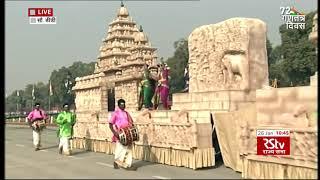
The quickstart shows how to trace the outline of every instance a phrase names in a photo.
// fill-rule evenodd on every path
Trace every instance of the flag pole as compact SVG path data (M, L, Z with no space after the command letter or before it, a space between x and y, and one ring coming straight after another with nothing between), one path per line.
M51 106L50 108L50 99L51 95L49 91L49 105L48 114L51 115L50 112L51 114L50 110ZM46 123L51 123L51 116L48 117L50 117L48 121L47 119L48 122Z
M49 80L49 111L48 109L49 113L51 109L51 101L52 89L51 80Z
M32 95L32 99L31 112L33 109L35 97L34 93L35 89L34 90L34 85L33 83Z
M51 106L51 102L50 101L51 95L49 93L49 107L48 110L50 114Z
M18 112L19 106L19 102L20 94L18 89L17 94L17 98L18 96L17 101L17 105L16 103L17 107L16 112Z

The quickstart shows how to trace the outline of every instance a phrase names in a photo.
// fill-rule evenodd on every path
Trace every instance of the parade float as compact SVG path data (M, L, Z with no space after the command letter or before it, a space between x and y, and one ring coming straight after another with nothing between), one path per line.
M317 71L314 76L310 77L310 86L304 86L281 88L264 87L255 91L255 101L254 105L231 112L227 113L215 113L214 115L217 133L225 165L236 171L242 172L242 178L259 179L317 179L318 169L318 132L317 128L318 120L317 113L318 109L317 104ZM275 155L267 156L257 155L257 130L266 129L272 130L277 129L290 131L290 155ZM310 41L317 47L317 13L313 20L313 26L312 31L309 36Z
M138 112L139 96L139 84L143 77L143 71L144 63L154 67L157 63L156 49L152 47L147 36L130 17L127 8L122 4L115 19L109 24L109 28L101 46L94 74L88 76L76 78L76 84L73 88L76 95L75 101L76 107L77 122L74 127L73 148L83 149L109 154L113 154L115 146L111 141L112 133L109 128L108 121L116 105L116 101L121 98L126 100L127 109L139 131L140 139L133 144L133 157L136 159L176 166L182 166L194 169L215 166L215 149L212 141L213 131L216 132L224 162L226 166L242 173L244 178L298 178L316 177L317 167L317 131L315 123L308 123L303 126L284 122L289 120L283 118L284 114L297 121L300 117L292 117L295 107L301 104L306 109L301 113L317 111L317 93L316 78L312 78L311 86L287 88L273 88L269 86L266 46L266 25L262 20L251 18L232 18L216 24L202 26L194 30L190 35L188 40L189 52L189 71L190 77L189 92L173 94L171 110L153 110L143 109ZM287 157L262 157L255 155L256 141L255 130L259 128L289 128L291 132L291 138L292 154Z

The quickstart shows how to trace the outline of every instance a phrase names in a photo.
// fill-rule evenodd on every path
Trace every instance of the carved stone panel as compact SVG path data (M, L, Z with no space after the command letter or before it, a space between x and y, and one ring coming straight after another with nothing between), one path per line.
M189 92L201 92L219 90L252 90L260 88L264 85L268 85L268 69L266 51L266 24L262 21L258 19L244 18L234 18L215 24L202 26L194 30L189 37L188 41L189 49L189 61L190 83Z

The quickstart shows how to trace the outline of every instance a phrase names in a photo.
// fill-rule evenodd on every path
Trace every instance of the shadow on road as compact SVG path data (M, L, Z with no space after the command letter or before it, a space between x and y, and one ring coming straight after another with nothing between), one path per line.
M72 153L72 155L77 155L86 153L90 153L91 151L84 150L80 151L82 150L78 151L80 150L77 151L73 150Z
M157 163L154 163L146 161L138 160L140 161L138 161L134 163L132 163L132 166L135 166L136 168L145 167L143 166L157 165Z
M45 147L41 148L42 150L49 149L58 148L58 145L54 145L54 146Z

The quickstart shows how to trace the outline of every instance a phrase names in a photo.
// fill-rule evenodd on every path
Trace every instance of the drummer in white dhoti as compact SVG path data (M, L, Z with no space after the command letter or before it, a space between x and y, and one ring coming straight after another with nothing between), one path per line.
M119 98L118 102L118 106L112 115L111 119L109 121L109 126L111 130L113 133L112 142L116 143L115 153L114 168L119 170L119 166L126 169L127 170L137 170L135 169L137 168L132 166L132 144L126 146L120 143L119 140L119 130L123 128L133 127L133 122L131 117L127 111L125 111L125 100Z
M33 130L33 143L36 151L40 150L41 144L41 135L42 131L45 127L45 120L49 119L48 118L47 113L46 115L45 111L40 108L40 103L35 103L35 108L31 111L27 117L28 122L30 126Z

